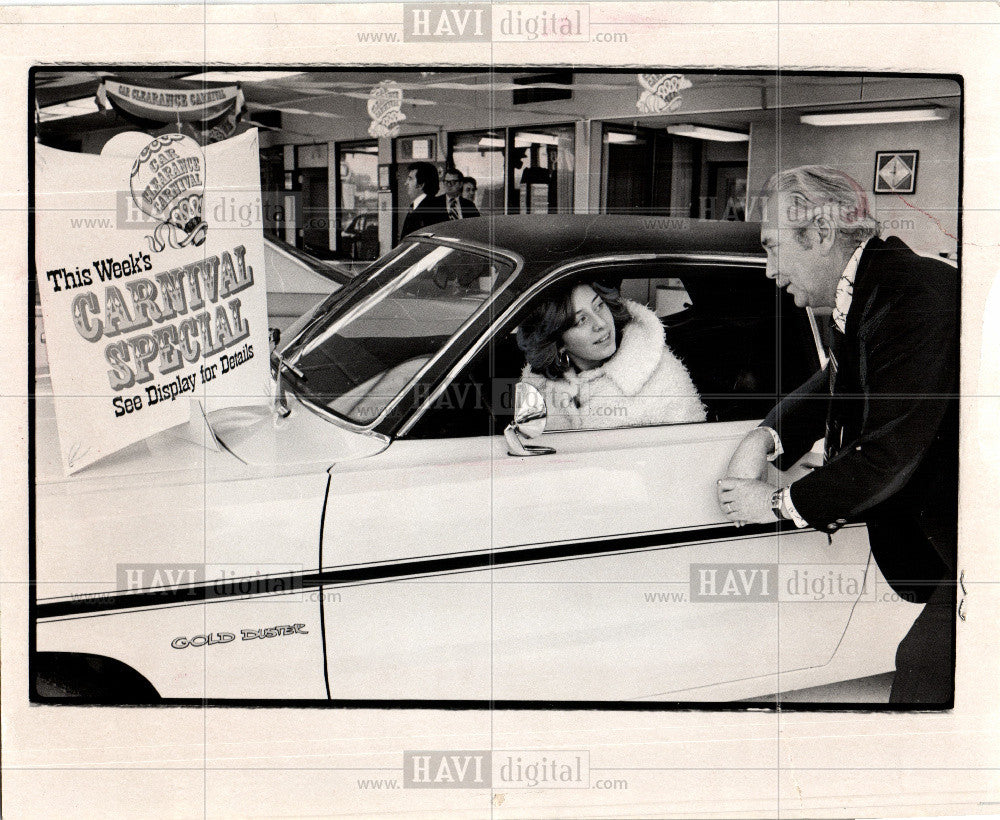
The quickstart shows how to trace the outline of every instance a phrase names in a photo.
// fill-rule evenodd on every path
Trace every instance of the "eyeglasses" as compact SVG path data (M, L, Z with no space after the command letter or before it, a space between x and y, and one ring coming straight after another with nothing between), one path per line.
M461 178L457 178L453 179L446 178L443 180L445 185L451 185L458 184L461 182Z

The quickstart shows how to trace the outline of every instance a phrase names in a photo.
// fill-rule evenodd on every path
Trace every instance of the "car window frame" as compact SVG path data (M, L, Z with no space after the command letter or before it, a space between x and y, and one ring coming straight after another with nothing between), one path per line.
M502 259L512 264L512 269L506 278L463 322L452 334L447 341L413 376L375 418L364 424L358 424L313 401L307 396L291 390L296 399L307 409L339 427L357 433L372 435L387 439L393 437L384 428L398 408L429 373L433 371L440 360L479 322L481 317L489 312L500 294L504 293L518 277L524 265L524 259L517 253L478 242L440 237L416 236L405 239L403 244L421 244L446 247L491 259ZM289 362L293 365L300 351L296 350ZM292 340L292 348L296 340Z
M607 276L609 268L627 268L631 266L651 266L658 263L703 267L707 266L759 268L763 277L766 269L766 256L762 253L725 253L683 252L673 251L661 253L612 254L571 261L558 266L541 276L514 299L494 320L489 327L449 369L432 390L428 391L423 402L412 411L395 432L390 435L395 438L405 438L451 384L483 349L496 338L501 329L544 290L562 281L594 268ZM814 315L809 310L808 317L820 366L824 364L824 354ZM585 430L559 430L546 433L587 432L606 432L606 428L593 428ZM643 425L631 428L625 426L613 429L638 429L676 425ZM728 421L687 422L687 424L730 424ZM500 434L492 434L491 439Z

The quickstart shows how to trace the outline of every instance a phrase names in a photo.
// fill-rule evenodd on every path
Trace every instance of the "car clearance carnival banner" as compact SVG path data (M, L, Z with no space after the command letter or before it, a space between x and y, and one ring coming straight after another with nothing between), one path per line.
M100 157L36 146L36 267L62 460L67 473L74 472L113 452L215 408L268 402L270 386L258 147L256 130L203 148L186 135L123 134L111 140Z

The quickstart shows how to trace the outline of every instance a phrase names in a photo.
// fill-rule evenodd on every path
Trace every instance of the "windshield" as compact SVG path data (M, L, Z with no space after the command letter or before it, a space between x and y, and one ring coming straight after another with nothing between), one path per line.
M511 261L466 250L417 242L397 252L353 291L349 304L333 302L337 309L310 322L303 335L292 342L290 361L298 372L288 374L290 386L297 392L355 424L367 424L375 419L477 310L514 270Z

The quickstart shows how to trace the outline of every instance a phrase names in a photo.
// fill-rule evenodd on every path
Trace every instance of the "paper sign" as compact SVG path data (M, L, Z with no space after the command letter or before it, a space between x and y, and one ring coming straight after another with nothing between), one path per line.
M59 151L39 145L36 150L36 267L63 466L68 474L157 432L188 421L192 412L266 402L270 387L258 143L255 131L203 148L189 138L174 134L115 138L115 148L99 156Z

